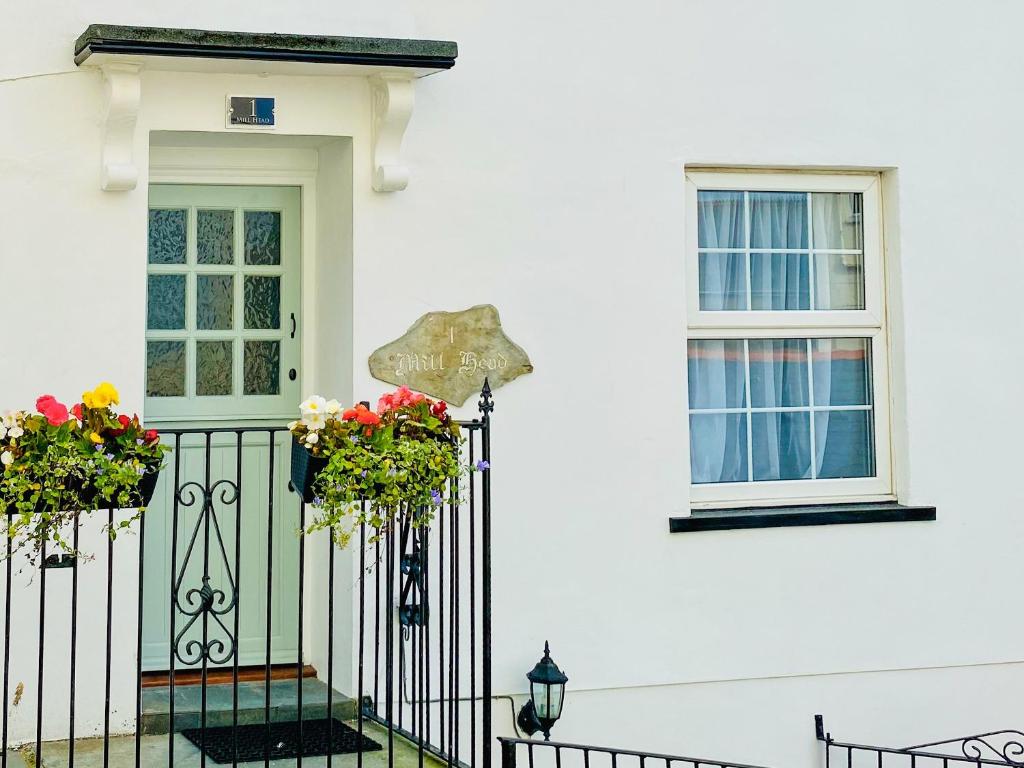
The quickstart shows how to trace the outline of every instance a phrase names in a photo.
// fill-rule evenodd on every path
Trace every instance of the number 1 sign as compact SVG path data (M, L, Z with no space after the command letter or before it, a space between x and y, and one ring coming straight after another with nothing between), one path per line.
M272 128L276 126L275 97L235 96L227 96L227 128Z

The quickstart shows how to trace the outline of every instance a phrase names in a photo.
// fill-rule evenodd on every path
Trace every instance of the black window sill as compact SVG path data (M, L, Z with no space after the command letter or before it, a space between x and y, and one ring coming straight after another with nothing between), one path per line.
M669 519L671 533L781 527L816 526L825 525L932 521L936 519L936 508L929 506L906 506L892 502L866 503L716 509L695 509L689 517L673 517Z

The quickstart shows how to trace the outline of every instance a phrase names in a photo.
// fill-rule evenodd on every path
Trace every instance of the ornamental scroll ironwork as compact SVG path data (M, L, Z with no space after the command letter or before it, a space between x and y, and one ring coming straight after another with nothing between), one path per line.
M176 573L172 592L175 608L189 619L175 635L173 649L176 658L184 665L197 665L205 660L210 663L221 664L228 662L237 651L237 639L220 618L236 608L238 601L238 587L226 549L215 507L215 500L223 505L232 505L238 502L239 487L231 480L221 479L208 487L196 481L186 483L176 490L176 499L179 506L186 509L199 506L199 510L180 569ZM204 538L202 550L203 572L200 586L184 587L187 570L201 532ZM222 558L228 583L228 591L211 585L210 568L210 554L217 551ZM186 639L186 634L201 619L203 623L203 639ZM219 627L224 636L208 637L209 618ZM216 548L211 550L211 535L216 539Z
M906 748L907 752L933 751L948 748L957 749L966 757L972 760L997 760L1012 766L1024 766L1024 732L1018 730L1006 729L913 746Z

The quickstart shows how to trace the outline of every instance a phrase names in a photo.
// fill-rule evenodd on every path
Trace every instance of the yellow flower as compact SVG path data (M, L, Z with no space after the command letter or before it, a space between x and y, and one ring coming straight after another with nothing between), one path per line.
M98 444L103 444L103 439L97 432L91 432L90 435L90 439L93 443Z
M90 392L83 393L82 399L83 403L86 407L91 409L98 408L105 408L112 404L119 404L119 394L115 387L108 382L103 382Z

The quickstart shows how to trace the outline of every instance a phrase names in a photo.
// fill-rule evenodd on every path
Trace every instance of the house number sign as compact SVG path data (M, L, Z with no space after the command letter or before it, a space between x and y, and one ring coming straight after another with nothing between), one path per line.
M460 312L434 312L424 315L400 338L376 350L369 358L370 373L377 379L399 385L404 384L415 390L443 399L455 405L462 405L470 396L478 394L486 377L493 390L524 374L532 372L533 367L525 351L511 340L502 329L497 309L491 305L479 305Z
M275 97L243 96L229 96L227 106L227 126L237 128L273 128L276 124Z

